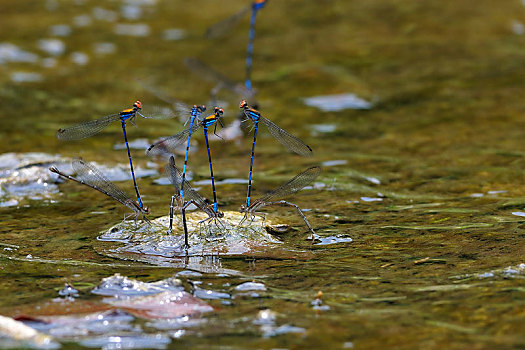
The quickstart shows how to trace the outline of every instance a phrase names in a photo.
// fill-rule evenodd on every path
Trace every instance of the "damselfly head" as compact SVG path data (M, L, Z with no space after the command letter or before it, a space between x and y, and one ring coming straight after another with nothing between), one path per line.
M199 106L195 105L194 104L194 108L196 108L198 112L202 113L202 112L206 111L206 106L204 105Z
M247 107L248 105L247 106L247 102L246 100L242 100L239 105L239 108L243 109Z
M217 115L223 115L224 113L223 109L218 107L215 107L214 110L214 114Z
M134 108L140 110L142 108L142 104L141 102L137 100L134 104L134 106L133 104Z
M150 212L150 211L149 207L143 207L142 210L145 214L149 214Z
M224 213L220 211L217 211L217 215L219 218L223 218L224 217Z
M242 204L239 209L240 210L238 211L242 213L246 211L246 208L245 204Z

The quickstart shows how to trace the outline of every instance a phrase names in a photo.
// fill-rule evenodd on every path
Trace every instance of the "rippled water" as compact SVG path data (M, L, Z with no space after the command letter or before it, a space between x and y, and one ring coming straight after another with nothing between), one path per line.
M265 116L306 142L314 149L314 158L302 158L286 152L263 127L258 133L254 177L254 199L283 183L309 165L320 164L324 171L313 186L288 199L301 207L320 239L310 247L308 230L292 208L268 207L268 221L292 225L288 232L273 231L279 248L229 256L218 253L190 256L174 264L166 254L118 254L127 243L96 239L122 219L127 210L103 195L73 183L57 183L46 170L51 164L80 156L98 164L131 194L134 189L125 172L127 160L119 124L85 140L63 144L54 137L58 128L121 111L139 98L146 107L169 107L139 84L138 78L189 104L209 104L211 90L224 102L226 125L234 125L233 136L211 142L220 210L236 211L245 199L252 134L241 137L237 125L239 84L243 80L248 17L224 38L205 40L205 28L248 4L244 1L216 2L208 0L163 2L154 0L101 2L48 0L34 3L12 2L0 4L0 94L2 98L0 160L0 314L25 320L26 324L54 338L49 348L213 348L421 348L425 349L518 348L525 346L524 283L525 230L523 79L522 53L525 39L520 26L525 7L520 1L406 2L373 1L271 2L258 13L253 72L257 95L253 98ZM140 120L127 128L142 195L154 218L167 215L172 189L164 180L163 163L146 158L143 149L149 142L185 128L176 120ZM97 294L103 279L118 274L147 289L154 282L158 292L136 300ZM202 194L211 198L208 162L201 133L189 164L195 185ZM195 57L232 81L221 87L185 68L184 57ZM358 97L370 109L357 109L351 104L315 107L305 105L306 98ZM176 301L187 298L203 309L197 314L180 308ZM169 301L172 314L164 315L155 305ZM0 346L22 346L17 341L0 336ZM65 320L69 327L57 327L51 320ZM67 293L66 282L79 293Z

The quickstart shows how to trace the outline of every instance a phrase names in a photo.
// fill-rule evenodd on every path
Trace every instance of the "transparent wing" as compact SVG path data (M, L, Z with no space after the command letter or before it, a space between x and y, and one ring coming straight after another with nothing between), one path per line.
M166 173L169 174L172 183L177 194L181 193L180 192L182 180L182 175L179 169L175 165L174 157L172 155L169 162L165 167ZM194 189L192 187L188 181L185 181L183 190L184 192L185 201L189 201L191 200L195 201L197 205L201 208L205 208L209 206L206 200Z
M143 118L148 119L170 119L176 117L182 119L183 115L178 113L177 111L173 109L168 107L153 106L149 107L143 108L141 112L136 113ZM187 113L189 115L189 108Z
M179 133L166 138L150 146L146 152L147 156L157 156L162 155L171 154L175 153L176 149L183 144L188 140L188 135L194 133L201 127L201 123L197 123L191 128L185 129Z
M75 159L72 163L72 167L76 175L76 179L80 182L101 192L111 197L134 210L135 210L134 206L131 203L135 202L123 191L113 183L106 178L96 167L79 159Z
M321 168L317 166L309 168L297 175L293 178L276 189L268 193L264 196L256 200L254 203L265 203L270 202L287 197L301 190L306 186L310 184L318 177L321 172Z
M228 32L236 26L244 16L247 13L252 9L252 4L243 8L238 12L215 24L211 26L206 30L205 37L209 39L219 37L223 35Z
M96 134L100 132L110 124L115 121L120 119L120 114L114 114L99 119L87 121L82 123L77 124L67 128L57 130L57 138L61 140L77 140L87 138Z
M185 66L195 74L200 77L214 83L219 84L221 87L235 92L237 88L237 83L236 83L207 65L201 61L192 57L188 57L184 59Z
M171 115L168 118L175 116L182 122L188 119L189 114L191 110L189 106L181 101L174 98L163 91L141 79L135 79L143 88L156 97L161 100L172 106L172 109L160 109L160 112L155 110L152 111L148 110L143 110L146 118L152 115L160 114L167 115Z
M260 115L260 120L266 125L269 131L272 135L278 141L289 150L302 156L309 157L313 155L312 149L300 139L292 135L268 119Z

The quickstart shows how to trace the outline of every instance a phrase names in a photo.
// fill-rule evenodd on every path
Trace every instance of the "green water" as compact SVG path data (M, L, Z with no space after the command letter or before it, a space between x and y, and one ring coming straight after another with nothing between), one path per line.
M170 346L242 348L353 348L488 349L525 347L525 284L523 267L525 251L525 218L511 213L525 211L523 130L525 126L523 98L525 71L525 36L514 33L511 25L525 21L525 8L520 1L358 1L309 1L272 1L258 15L253 77L261 112L307 142L315 151L312 160L289 154L264 131L258 137L254 197L266 192L310 165L332 160L344 160L348 163L325 168L319 180L327 186L298 195L291 200L301 207L314 209L305 213L319 236L350 236L354 242L309 248L306 228L290 209L271 209L272 215L297 227L283 238L288 247L312 252L303 259L220 259L221 267L240 271L244 277L225 277L206 273L201 279L218 291L249 279L265 283L268 289L263 298L236 299L230 307L211 300L216 309L203 326L172 342ZM117 112L139 99L146 105L160 103L133 80L146 77L187 103L206 103L213 85L192 75L183 65L183 57L195 56L234 80L243 80L248 18L227 37L209 42L201 37L208 26L247 4L242 1L161 1L145 8L140 22L151 26L148 37L117 36L113 31L114 23L98 20L86 27L72 27L72 34L62 38L67 50L50 69L31 63L0 64L1 129L0 153L42 151L111 164L126 161L124 151L112 151L113 144L121 141L121 129L116 125L90 139L64 144L54 138L58 127ZM15 252L0 257L0 314L17 316L22 308L51 300L66 281L81 287L82 299L94 299L88 291L103 278L118 272L147 282L169 277L180 270L102 256L97 251L114 243L95 240L101 231L120 221L124 210L99 194L66 182L55 202L31 201L20 207L0 208L0 243L20 246ZM37 47L38 39L49 38L49 26L72 23L75 16L89 14L96 5L119 12L121 2L88 1L76 3L58 0L56 10L47 11L45 1L5 1L0 1L0 40L46 57ZM231 142L214 142L213 148L216 178L247 178L251 141L248 135L238 146ZM369 111L323 112L303 105L302 97L350 92L375 103ZM277 324L304 328L306 332L265 338L249 320L266 307L278 313ZM166 215L171 189L140 178L141 191L154 216ZM138 121L139 128L129 127L129 138L161 137L183 129L176 121ZM223 185L217 188L221 208L235 211L245 198L245 185ZM205 179L209 169L203 147L190 160L197 179ZM14 83L9 76L14 70L41 73L41 82ZM221 92L220 98L230 103L225 114L227 124L235 118L239 97ZM183 28L188 34L182 41L164 41L161 33L168 28ZM93 55L93 43L114 42L117 52L102 56ZM320 290L329 310L315 311L310 304ZM82 67L70 61L71 52L87 53L90 61ZM314 124L336 124L334 132L311 132ZM148 160L140 151L134 151L136 163L144 166ZM360 197L377 197L380 192L384 200L367 202ZM380 179L380 184L369 182L366 177ZM490 277L476 276L494 271Z

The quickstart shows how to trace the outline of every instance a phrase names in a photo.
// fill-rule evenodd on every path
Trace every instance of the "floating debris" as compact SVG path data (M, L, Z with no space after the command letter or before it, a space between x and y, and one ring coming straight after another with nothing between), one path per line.
M308 106L315 107L325 112L333 112L340 111L346 109L369 109L373 106L371 103L365 100L360 98L354 94L346 93L347 94L328 95L318 96L306 98L303 98L304 103Z

